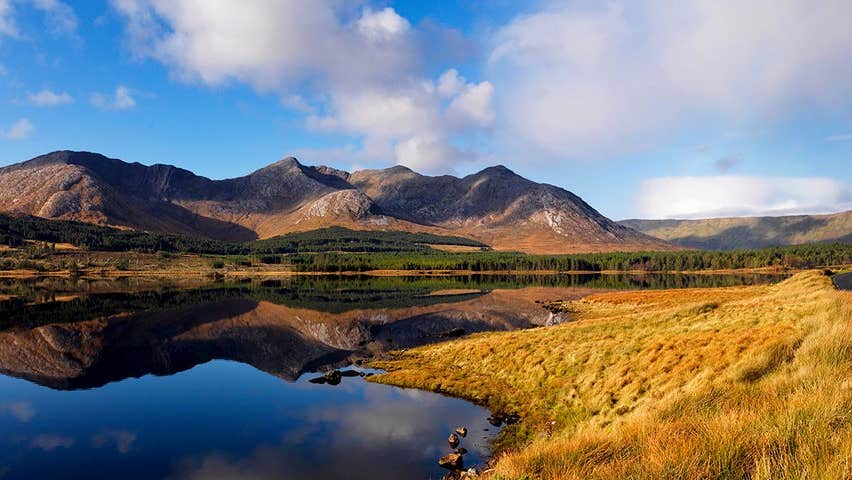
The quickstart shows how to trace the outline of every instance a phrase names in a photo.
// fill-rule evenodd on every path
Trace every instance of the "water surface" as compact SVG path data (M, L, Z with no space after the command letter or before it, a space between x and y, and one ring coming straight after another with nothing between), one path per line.
M471 433L464 441L467 465L477 465L487 457L489 440L498 430L487 423L488 412L466 402L429 393L368 383L361 377L346 378L337 386L308 383L317 373L361 362L389 350L448 340L474 332L527 328L572 320L545 307L546 302L578 298L601 289L676 288L737 285L775 281L781 277L685 275L632 276L492 275L455 277L301 277L220 282L145 278L0 280L0 478L160 478L167 479L258 478L322 479L441 478L437 458L450 451L445 439L455 426L466 425Z

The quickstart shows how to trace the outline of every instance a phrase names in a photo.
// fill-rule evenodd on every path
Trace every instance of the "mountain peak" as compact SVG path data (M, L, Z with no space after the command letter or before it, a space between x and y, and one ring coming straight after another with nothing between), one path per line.
M285 157L246 176L223 180L211 180L173 166L129 163L88 152L58 151L0 170L0 211L92 222L155 231L229 239L263 238L298 230L339 225L370 229L394 228L409 231L437 231L475 238L499 249L545 253L672 248L668 245L612 222L569 191L525 179L501 164L464 177L422 175L401 164L382 170L366 170L350 174L333 168L305 166L293 157Z
M264 169L274 167L292 168L295 167L304 167L296 158L291 156L288 156L270 164L263 168Z
M477 173L476 175L495 174L506 176L518 176L515 172L505 166L501 164L500 165L492 166L485 168Z

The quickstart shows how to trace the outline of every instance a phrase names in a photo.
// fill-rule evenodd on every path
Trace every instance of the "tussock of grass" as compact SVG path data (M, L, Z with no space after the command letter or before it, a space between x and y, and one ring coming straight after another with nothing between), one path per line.
M407 351L377 365L389 371L374 381L438 391L475 400L494 410L519 412L525 420L501 438L493 477L509 479L652 478L849 478L852 474L852 295L834 290L826 276L809 271L774 286L662 291L622 292L595 295L569 304L578 321L561 326L514 332L478 334L462 340Z

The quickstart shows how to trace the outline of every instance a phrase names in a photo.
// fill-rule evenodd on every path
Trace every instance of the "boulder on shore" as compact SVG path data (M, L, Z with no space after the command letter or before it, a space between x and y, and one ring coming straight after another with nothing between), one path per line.
M456 453L450 453L440 458L438 462L439 466L451 470L461 470L463 467L463 455Z

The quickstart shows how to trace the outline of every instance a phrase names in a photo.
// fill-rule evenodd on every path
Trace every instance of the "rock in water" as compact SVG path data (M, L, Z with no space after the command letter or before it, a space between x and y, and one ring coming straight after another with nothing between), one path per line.
M462 426L455 428L455 433L461 436L462 437L466 437L468 431L466 427Z
M460 447L456 449L455 452L456 453L463 455L468 453L467 449L463 447Z
M342 376L340 370L333 370L333 371L326 373L324 378L325 378L327 383L331 385L336 385L340 384Z
M448 442L451 448L455 449L459 444L460 440L459 436L454 433L451 433L448 438Z
M463 467L463 455L456 453L450 453L440 458L438 462L441 467L451 470L461 470Z

